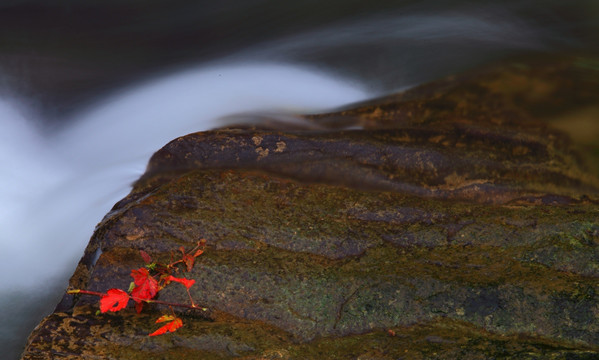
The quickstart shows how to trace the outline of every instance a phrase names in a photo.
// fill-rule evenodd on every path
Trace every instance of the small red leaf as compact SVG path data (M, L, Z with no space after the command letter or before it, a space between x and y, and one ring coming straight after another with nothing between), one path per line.
M150 275L148 269L144 268L138 268L140 269L136 269L132 270L131 275L133 278L135 285L139 286L143 284Z
M171 275L166 279L169 281L173 281L178 282L182 284L188 289L195 283L195 281L194 279L178 278L175 277Z
M191 255L187 254L183 254L182 259L186 265L187 271L190 272L193 268L195 261L195 257Z
M102 296L100 300L100 309L102 313L109 311L115 312L120 310L126 307L129 300L129 294L119 289L109 289L106 295Z
M149 335L150 336L155 336L167 333L168 332L173 332L175 331L183 325L182 320L179 318L174 318L173 320L158 329ZM164 318L165 317L163 316L157 320L156 323L163 322L169 320L160 320Z
M135 309L138 314L141 313L141 312L143 308L143 304L145 303L141 302L135 302Z
M204 250L200 249L198 250L197 250L193 256L196 257L201 256L199 255L203 254Z
M173 315L162 315L162 316L158 318L155 322L155 323L159 323L163 322L172 321L177 318Z
M135 298L134 300L138 302L142 300L149 300L154 298L159 289L159 285L157 280L149 274L149 271L145 268L141 268L136 270L132 270L131 275L133 277L136 287L131 291L131 296Z
M152 263L152 260L149 254L143 250L140 250L140 254L146 264L148 264Z

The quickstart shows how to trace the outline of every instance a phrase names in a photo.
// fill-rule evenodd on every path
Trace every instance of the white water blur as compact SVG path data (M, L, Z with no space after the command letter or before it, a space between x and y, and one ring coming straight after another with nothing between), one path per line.
M0 102L0 132L0 275L11 271L32 276L0 277L0 294L7 289L30 287L57 276L76 263L95 224L112 204L128 192L128 185L141 174L150 155L170 140L184 134L220 126L219 118L239 112L260 110L303 113L333 107L366 98L366 93L355 84L333 78L317 71L288 65L257 63L249 64L231 63L225 66L205 65L196 69L188 69L123 90L70 120L71 125L51 135L40 136L30 120L26 119L7 101ZM315 30L254 47L236 56L244 58L285 58L318 57L320 49L348 49L366 44L385 44L386 54L398 52L406 55L393 56L392 68L406 78L413 66L398 66L410 53L418 51L411 44L439 49L440 44L461 45L470 62L484 57L486 51L474 51L483 45L495 44L499 49L542 48L548 31L537 29L509 13L496 8L457 12L379 15ZM439 52L432 56L434 63L425 73L434 72L446 55ZM417 63L427 63L427 57L418 52ZM363 54L355 57L369 59L377 54ZM340 63L349 62L351 57L340 56ZM366 67L376 69L370 61L363 61ZM395 79L398 74L391 72L386 77Z
M0 307L12 311L0 313L0 341L15 336L15 327L21 326L23 315L43 302L42 311L49 313L60 296L49 299L47 295L65 288L68 274L72 273L97 223L113 204L127 194L133 181L141 175L151 154L174 138L191 132L211 129L223 125L219 118L239 112L267 110L288 113L300 113L323 110L366 98L366 93L356 85L310 69L278 64L232 64L225 66L211 66L185 70L123 90L74 118L66 128L42 136L33 122L20 113L18 103L4 99L0 101Z
M269 48L287 56L318 47L337 48L350 45L355 46L370 44L374 41L386 44L393 44L404 45L401 49L405 50L406 45L412 43L422 43L431 44L443 42L454 46L467 43L473 47L484 45L489 46L494 45L503 49L525 48L530 49L544 49L547 45L543 38L551 34L548 30L543 31L531 28L529 24L503 11L487 9L474 12L470 10L462 12L424 13L404 15L398 14L373 16L369 18L338 25L334 28L327 27L285 39L277 44L268 44Z

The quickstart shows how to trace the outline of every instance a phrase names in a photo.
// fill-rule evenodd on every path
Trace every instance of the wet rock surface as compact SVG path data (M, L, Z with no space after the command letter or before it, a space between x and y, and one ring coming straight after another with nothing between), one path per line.
M67 294L54 312L32 334L22 359L78 358L119 359L241 358L252 359L471 359L512 357L524 359L590 359L599 356L599 225L598 184L593 168L593 151L579 152L566 135L550 126L579 109L599 104L599 66L590 58L572 58L543 63L512 63L434 83L331 114L306 116L306 128L292 131L246 128L233 128L193 134L176 139L154 155L144 176L99 224L70 283L70 287L99 291L129 287L131 269L142 266L139 249L166 263L180 246L190 247L203 237L209 244L189 276L197 281L191 289L195 301L211 310L202 313L182 312L185 327L172 334L149 338L156 315L167 310L155 305L138 316L132 308L113 314L96 314L98 299ZM187 302L184 289L163 289L159 300Z

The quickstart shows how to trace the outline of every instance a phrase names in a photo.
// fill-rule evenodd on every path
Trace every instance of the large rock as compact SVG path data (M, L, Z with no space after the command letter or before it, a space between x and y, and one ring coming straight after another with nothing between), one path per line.
M579 57L543 63L512 63L446 80L330 114L307 116L305 129L291 131L239 128L192 134L175 140L153 155L146 173L126 198L119 202L98 226L70 283L70 287L102 292L114 287L128 288L131 269L142 266L140 248L166 263L180 246L190 247L203 237L209 245L190 274L198 283L191 288L194 299L210 311L182 312L185 326L173 334L148 338L161 307L156 305L137 315L133 309L98 316L96 297L66 295L57 308L31 335L23 359L79 358L137 359L226 358L266 359L347 358L364 359L476 359L513 356L522 359L589 359L599 357L599 186L593 167L593 143L584 144L590 157L581 156L563 133L546 125L549 118L559 125L578 111L596 111L599 100L599 62ZM186 302L187 295L180 287L161 291L160 300Z

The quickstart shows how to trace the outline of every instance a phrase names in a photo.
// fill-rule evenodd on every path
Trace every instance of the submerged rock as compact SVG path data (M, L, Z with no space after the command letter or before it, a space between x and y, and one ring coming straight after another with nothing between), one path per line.
M564 133L551 128L547 122L599 103L599 73L592 60L579 58L542 63L512 63L434 83L331 114L306 116L306 129L289 131L248 128L233 128L187 135L171 142L153 156L143 177L99 224L70 283L70 287L98 291L129 286L131 269L143 266L139 249L166 263L180 246L190 247L203 237L209 244L189 276L197 280L190 293L209 312L182 312L185 326L172 334L148 338L155 327L153 321L164 309L156 305L137 315L132 308L113 314L96 314L98 299L66 294L54 313L45 319L32 334L22 359L80 358L139 359L155 358L336 359L474 359L510 356L525 359L589 359L599 356L599 184L590 159L583 158ZM187 295L181 287L161 291L159 300L187 302Z

